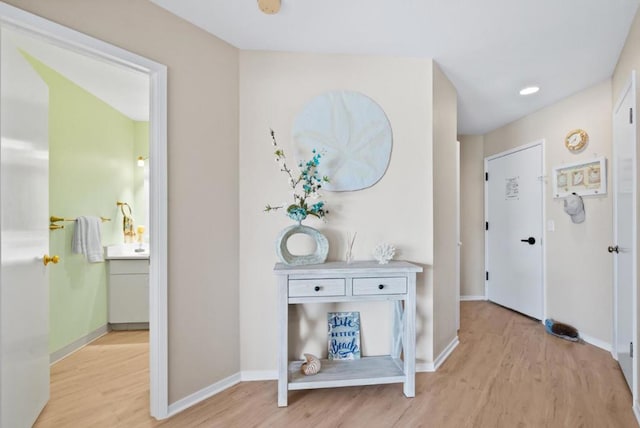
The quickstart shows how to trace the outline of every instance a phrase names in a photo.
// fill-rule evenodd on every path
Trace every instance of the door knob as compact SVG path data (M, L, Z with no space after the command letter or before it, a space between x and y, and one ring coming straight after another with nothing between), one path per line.
M611 253L619 253L619 248L616 244L616 246L609 246L608 248L608 252Z
M43 263L45 266L51 263L57 264L60 260L60 258L58 255L50 256L46 254L45 254L43 258Z
M521 238L521 242L526 242L530 245L534 245L536 241L534 237L528 237L530 238L522 239Z

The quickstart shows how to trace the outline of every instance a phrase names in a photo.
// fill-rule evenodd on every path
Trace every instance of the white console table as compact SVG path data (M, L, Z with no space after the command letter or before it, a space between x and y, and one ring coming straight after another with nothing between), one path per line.
M415 342L416 272L422 272L422 267L403 261L395 261L382 265L374 261L350 262L331 262L315 265L292 266L279 263L273 268L278 280L279 347L278 366L278 407L287 406L288 391L306 389L394 383L403 383L403 391L406 397L415 397ZM373 301L389 301L395 303L392 330L392 345L390 355L366 357L348 361L322 360L322 370L317 375L305 376L300 371L301 361L288 362L288 305L298 304L340 302L368 302Z

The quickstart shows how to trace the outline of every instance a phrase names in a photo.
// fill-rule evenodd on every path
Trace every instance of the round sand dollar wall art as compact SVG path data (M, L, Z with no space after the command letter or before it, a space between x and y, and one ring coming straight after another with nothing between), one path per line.
M346 91L336 91L323 94L312 99L297 116L294 122L292 134L296 159L306 159L314 148L323 154L322 161L318 169L321 175L329 177L330 182L322 186L327 191L354 191L370 187L380 180L385 173L389 163L392 147L392 133L389 121L381 107L370 98L358 92Z

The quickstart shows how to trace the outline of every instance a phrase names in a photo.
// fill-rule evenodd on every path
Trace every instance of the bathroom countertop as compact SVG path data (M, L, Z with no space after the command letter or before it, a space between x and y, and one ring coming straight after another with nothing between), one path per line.
M142 260L149 259L149 248L148 244L143 244L142 248L146 251L142 252L135 252L135 249L139 248L139 244L118 244L120 245L105 246L104 249L105 250L104 254L106 260Z

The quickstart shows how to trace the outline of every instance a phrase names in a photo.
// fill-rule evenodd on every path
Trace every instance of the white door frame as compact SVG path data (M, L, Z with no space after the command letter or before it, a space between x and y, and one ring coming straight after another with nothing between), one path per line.
M544 226L546 223L546 186L542 185L541 208L542 211L541 222L542 239L541 237L542 256L542 294L543 314L541 322L543 323L547 317L546 292L547 275L546 268L546 229ZM484 167L485 175L488 171L488 162L495 159L537 146L541 146L541 154L542 160L540 181L546 181L545 144L545 138L529 143L484 158ZM486 223L488 220L488 183L486 179L484 182L484 217ZM484 250L485 258L484 263L486 273L488 270L488 258L489 252L488 231L485 230ZM485 277L485 299L488 299L488 282Z
M150 310L150 414L159 420L168 417L168 339L167 316L168 297L167 290L167 254L168 250L167 215L167 66L143 57L4 3L0 3L0 23L62 47L100 60L118 64L148 74L150 78L150 126L149 133L150 199Z
M456 238L455 275L456 299L455 320L456 318L456 330L460 330L460 319L461 271L461 248L462 244L461 239L461 203L460 199L461 191L461 176L460 155L461 151L460 146L460 141L456 141L456 163L455 202L456 206L455 210L456 234Z
M636 256L632 258L632 337L635 355L638 349L637 308L638 287L637 264L637 193L638 189L637 180L637 147L636 149L635 160L632 174L636 181L636 188L632 195L632 206L634 210L632 228L632 242L633 252ZM626 94L630 93L633 98L634 110L637 108L636 97L636 72L634 69L619 95L612 112L612 123L615 128L615 115L621 106ZM613 331L611 353L614 358L618 361L617 351L618 311L617 298L618 300L617 275L617 257L614 257L614 264L613 268L614 276L614 294ZM638 358L634 356L632 362L632 393L634 410L638 399L638 384L637 380L638 370ZM614 202L613 207L614 236L613 245L617 245L617 227L615 227L618 213L616 204ZM617 193L617 188L618 184L614 170L612 173L613 189L613 194ZM634 147L636 147L637 135L636 131L637 125L632 128ZM614 140L612 147L612 157L615 163L616 155L616 145ZM637 115L635 110L632 115L634 124L636 124Z

